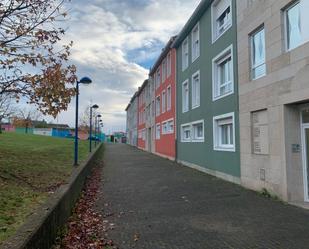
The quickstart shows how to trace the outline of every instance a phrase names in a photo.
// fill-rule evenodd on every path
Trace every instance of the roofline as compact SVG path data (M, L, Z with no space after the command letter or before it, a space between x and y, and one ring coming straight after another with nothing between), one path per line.
M198 21L205 11L210 5L213 1L214 0L201 0L200 4L198 6L193 13L175 40L172 45L172 48L178 48L179 46L189 33L190 33L194 26Z
M141 92L145 87L148 83L148 79L146 79L143 83L141 87L140 86L137 92L137 96L139 96Z
M154 74L157 69L163 60L169 52L171 50L172 46L172 45L176 39L177 37L178 36L174 36L170 38L170 39L162 51L159 57L152 68L151 69L149 75L150 75Z

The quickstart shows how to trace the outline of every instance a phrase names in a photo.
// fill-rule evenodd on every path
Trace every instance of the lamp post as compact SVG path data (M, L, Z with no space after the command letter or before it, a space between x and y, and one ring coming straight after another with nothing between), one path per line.
M79 96L79 84L83 84L87 85L92 83L92 81L91 79L87 77L83 77L82 79L76 82L76 107L75 124L75 142L74 159L74 166L78 166L78 114Z
M99 114L99 115L96 116L96 135L97 133L98 131L99 133L99 119L103 116ZM97 145L97 138L96 136L95 145Z
M95 104L96 105L91 106L90 109L90 124L89 139L89 151L91 154L92 150L92 119L93 115L92 110L94 109L98 109L99 107L99 106Z

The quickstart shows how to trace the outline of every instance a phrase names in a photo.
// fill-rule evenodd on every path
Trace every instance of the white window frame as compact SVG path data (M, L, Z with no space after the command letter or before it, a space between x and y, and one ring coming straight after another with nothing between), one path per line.
M200 70L197 71L197 72L192 75L191 84L191 96L192 104L191 102L192 108L193 109L200 107L201 93L201 79ZM198 96L194 96L195 90L196 90L194 86L194 81L195 83L194 79L197 75L199 78L199 91Z
M160 116L161 114L161 98L159 94L156 98L155 103L156 107L154 108L156 108L155 113L156 111L156 117ZM158 100L159 98L159 102Z
M192 142L204 142L205 140L205 133L204 120L198 120L200 121L196 121L191 123L192 127ZM203 136L201 137L195 137L195 133L194 128L195 125L199 125L197 124L202 124L203 128Z
M166 111L166 92L164 89L162 92L161 100L162 106L161 104L161 109L162 113L165 113Z
M164 59L162 63L162 84L167 78L167 59Z
M235 113L233 112L231 113L229 113L218 116L213 117L213 149L216 151L237 152L236 151L235 129ZM219 121L223 119L227 119L230 118L232 119L233 131L233 145L221 145L221 134L219 128L218 121Z
M199 58L200 54L200 27L198 22L193 29L192 32L191 37L192 41L191 46L192 44L191 48L192 54L192 63L197 59ZM198 40L197 54L194 53L195 50L194 49L195 42L194 39L194 35L196 28L197 30L197 42Z
M156 125L156 133L155 131L156 140L159 140L161 137L161 125L162 124L158 123Z
M167 111L170 111L172 108L172 89L170 84L167 88L167 92L166 90L167 94L166 94L167 96Z
M192 127L191 123L186 123L188 124L182 124L181 127L181 142L184 143L188 143L192 142ZM190 137L189 139L185 139L184 136L184 127L189 127L190 131Z
M175 130L175 123L173 118L168 120L167 119L168 127L168 134L173 134ZM171 129L170 123L172 122L173 124L173 129Z
M182 46L182 71L185 71L189 66L189 40L187 36L186 39L183 41ZM185 55L185 54L185 47L186 45L187 55Z
M170 51L167 56L167 77L171 76L172 68L172 56Z
M228 0L229 2L230 10L231 14L231 18L230 22L225 29L220 35L218 32L217 21L219 17L215 16L215 12L214 10L220 1L223 1L221 0L214 0L211 7L211 17L212 39L212 43L214 43L224 34L233 26L233 11L232 0Z
M226 97L230 95L234 94L235 89L234 88L234 62L233 49L233 45L231 45L223 51L212 60L212 83L213 101ZM231 85L232 91L222 95L219 95L218 93L219 77L219 69L218 65L229 57L231 57L231 67L232 65L231 72Z
M163 122L162 123L162 135L164 135L168 134L168 123L169 122L165 121Z
M161 82L161 70L159 66L157 70L156 71L155 76L155 80L156 84L155 82L156 88L157 90L160 86Z
M250 64L250 76L251 80L256 80L265 76L266 76L267 72L266 63L266 36L265 29L264 25L257 29L252 33L250 35ZM260 32L262 32L260 31L264 30L264 36L265 52L264 50L265 55L265 59L264 63L259 63L261 64L254 65L254 58L253 53L254 55L254 48L253 44L254 36ZM265 70L264 74L261 75L257 77L253 77L253 71L264 64L265 66Z
M294 1L285 8L284 13L284 24L285 42L285 48L287 52L288 52L295 49L303 44L303 41L300 42L296 47L290 48L289 49L288 32L288 24L287 20L288 16L288 11L292 8L296 6L297 4L301 4L301 1L299 0L295 0L297 1ZM302 16L300 12L300 17L301 19L301 15ZM302 25L301 26L302 28Z
M189 108L190 102L189 104L190 99L189 101L190 91L189 81L188 79L182 83L182 112L185 113L189 111L190 107ZM187 96L188 94L187 98L188 96L187 106L185 106L184 101L185 94L184 87L186 84L188 88L188 93Z

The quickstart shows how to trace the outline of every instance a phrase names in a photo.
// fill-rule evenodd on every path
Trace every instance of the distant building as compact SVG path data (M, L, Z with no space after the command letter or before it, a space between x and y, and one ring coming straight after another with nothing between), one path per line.
M138 142L137 147L143 150L146 150L146 89L145 89L148 83L148 80L145 80L143 84L139 89L137 93L138 103Z
M127 115L126 127L127 137L127 143L133 146L137 146L138 134L137 128L138 124L138 102L137 91L132 98L126 109Z
M15 132L15 126L14 126L10 123L5 123L1 124L1 130L7 132Z
M151 115L155 117L152 131L154 131L153 137L155 142L155 148L154 152L157 154L174 160L175 156L176 120L176 70L176 50L170 47L176 38L177 37L172 37L163 50L150 73L150 78L152 80L155 91L151 93L154 97L151 113L147 112L147 117Z

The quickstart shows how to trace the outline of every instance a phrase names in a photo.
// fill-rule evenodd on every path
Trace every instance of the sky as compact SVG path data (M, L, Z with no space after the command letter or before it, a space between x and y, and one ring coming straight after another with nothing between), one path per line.
M78 77L88 76L94 81L90 86L80 86L80 114L91 104L99 104L99 111L103 116L104 132L125 131L126 123L126 116L125 109L133 94L148 76L149 69L154 63L170 37L178 34L201 0L75 0L66 5L69 15L66 23L67 31L61 42L66 43L72 40L74 44L70 61L77 66ZM62 112L54 122L65 123L74 126L75 107L73 98L67 112Z

